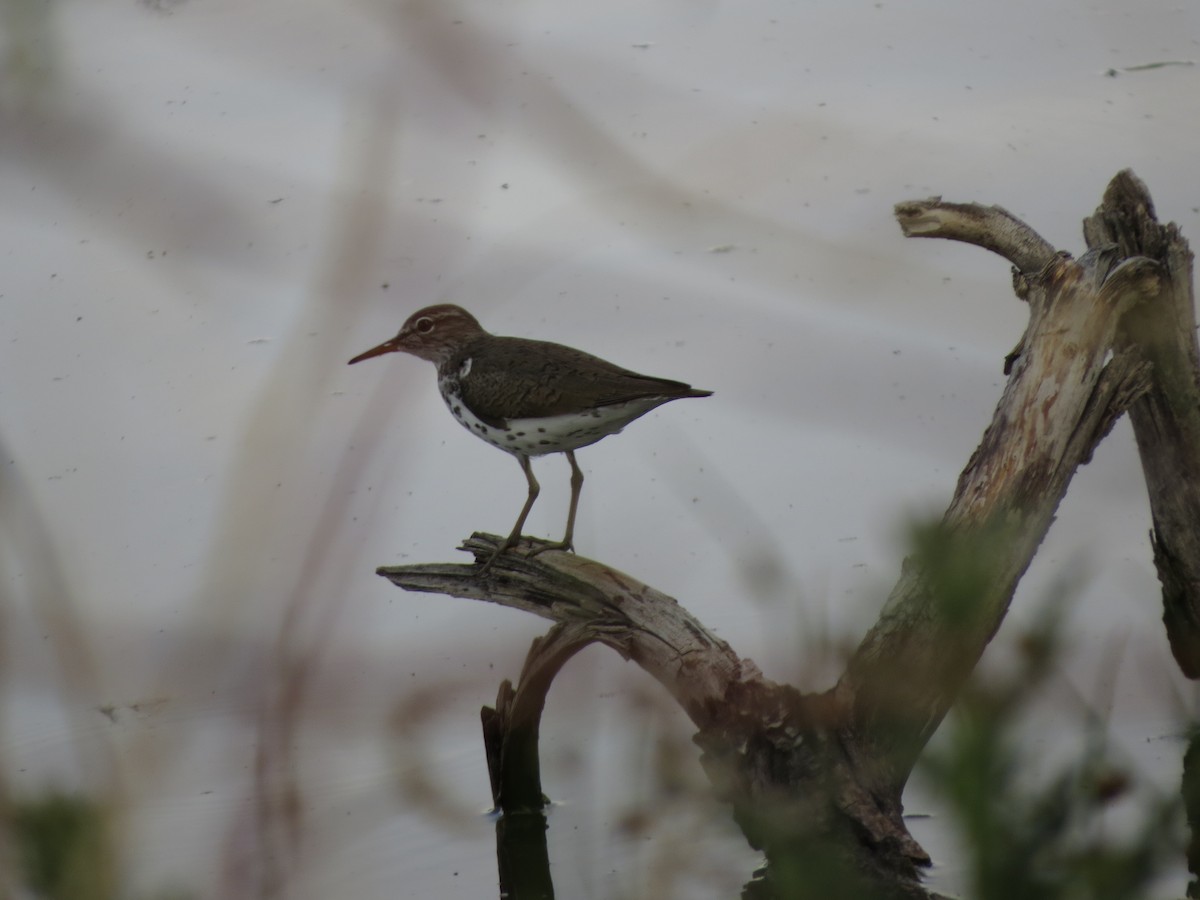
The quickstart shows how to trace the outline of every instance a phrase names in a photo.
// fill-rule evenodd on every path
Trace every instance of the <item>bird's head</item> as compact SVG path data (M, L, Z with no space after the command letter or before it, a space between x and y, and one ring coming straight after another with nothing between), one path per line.
M465 341L485 333L475 318L463 308L450 304L429 306L413 313L394 337L350 360L351 364L391 352L405 352L440 365L451 357Z

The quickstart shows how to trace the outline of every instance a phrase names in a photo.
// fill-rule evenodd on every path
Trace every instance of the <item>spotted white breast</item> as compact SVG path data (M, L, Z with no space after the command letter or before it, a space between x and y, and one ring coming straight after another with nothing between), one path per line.
M599 407L582 412L542 418L509 419L490 424L477 417L462 400L458 377L439 378L439 391L450 412L469 431L492 445L516 455L537 456L574 450L594 443L609 435L620 432L629 422L673 398L652 397Z

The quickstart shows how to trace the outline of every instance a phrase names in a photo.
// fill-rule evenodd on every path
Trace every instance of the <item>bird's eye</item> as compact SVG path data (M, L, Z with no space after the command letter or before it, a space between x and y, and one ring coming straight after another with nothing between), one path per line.
M431 318L427 317L422 317L415 322L415 329L422 334L428 334L434 330L434 324Z

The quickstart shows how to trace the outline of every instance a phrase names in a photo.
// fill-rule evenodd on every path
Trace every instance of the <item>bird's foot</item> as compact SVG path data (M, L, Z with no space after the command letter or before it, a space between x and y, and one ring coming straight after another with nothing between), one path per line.
M570 552L574 552L573 542L568 540L557 542L547 542L531 548L527 556L532 557L551 550L561 550Z
M516 540L511 535L493 552L483 564L476 574L480 577L484 576L489 571L500 556L513 547L519 542L519 536Z
M518 535L509 537L490 555L477 572L477 576L482 576L489 572L499 557L510 550L514 549L524 540L528 541L530 545L529 550L523 554L528 559L547 551L554 550L562 550L574 552L573 542L564 540L559 542L544 542L534 538L526 538Z

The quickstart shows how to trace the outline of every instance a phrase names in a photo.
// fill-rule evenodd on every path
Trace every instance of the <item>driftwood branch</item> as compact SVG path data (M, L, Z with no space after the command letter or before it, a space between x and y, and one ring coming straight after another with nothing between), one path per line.
M1159 226L1144 188L1130 173L1119 174L1085 227L1089 250L1077 260L1051 246L1030 227L1000 208L926 200L899 204L895 211L905 235L960 240L991 250L1014 264L1016 294L1029 305L1029 325L1005 368L1011 374L990 425L963 472L940 526L923 537L925 547L905 562L898 583L833 691L811 695L770 681L670 598L600 563L562 552L504 553L484 575L480 569L500 538L476 534L464 546L477 557L473 565L416 565L378 570L400 587L495 602L546 617L557 625L531 652L518 686L502 685L496 708L483 713L497 806L519 810L540 803L536 753L537 724L548 685L561 665L585 643L604 643L660 681L696 724L705 769L753 844L764 849L776 875L816 857L841 866L846 885L860 882L891 897L924 897L917 871L929 858L905 830L900 795L915 762L1001 623L1020 580L1040 545L1075 472L1126 410L1133 419L1152 503L1155 559L1164 588L1164 615L1173 650L1183 670L1194 677L1200 669L1200 370L1191 297L1191 256L1174 226Z
M704 727L733 685L758 682L762 676L754 662L740 659L725 641L713 634L673 599L620 572L569 552L550 551L527 557L518 550L500 556L481 580L478 567L500 546L497 535L474 534L462 547L476 555L475 565L433 564L380 568L377 572L402 588L495 602L573 626L577 640L604 644L640 666L665 687L699 727Z
M585 631L574 624L558 624L531 645L516 688L507 678L501 683L495 708L484 707L481 712L486 757L495 809L504 813L497 822L497 853L501 896L537 900L550 900L554 896L546 834L548 824L543 810L547 800L541 789L538 742L541 717L549 687L563 664L592 641Z
M1164 622L1173 654L1182 671L1190 678L1200 678L1200 390L1197 379L1200 366L1193 288L1192 255L1175 224L1158 224L1146 186L1127 170L1112 180L1101 206L1083 224L1088 246L1115 245L1120 256L1152 258L1161 269L1161 288L1150 302L1138 307L1124 322L1117 346L1150 365L1150 388L1131 405L1130 414L1148 490L1153 526L1151 536L1155 563L1163 589Z
M939 196L922 201L906 201L895 206L894 213L905 237L941 238L969 243L992 251L1009 260L1019 273L1040 272L1053 258L1058 251L1029 226L1000 206L986 206L943 202Z
M732 803L736 817L754 846L773 852L788 846L821 847L827 861L840 859L848 879L869 872L875 882L892 879L898 870L905 872L903 896L926 897L917 884L916 866L927 865L930 859L904 828L898 812L880 811L842 760L826 770L833 791L794 796L792 787L814 777L822 755L834 759L841 710L827 694L802 694L793 688L768 681L752 661L742 659L673 599L625 574L574 554L554 550L527 556L522 549L500 556L481 578L480 570L503 540L500 536L475 533L462 547L475 555L475 564L426 564L380 568L377 572L402 588L496 602L551 619L570 631L553 641L568 656L588 643L603 643L637 664L663 684L697 726L703 764L720 796ZM548 681L532 672L555 671L564 659L536 642L515 695L502 684L496 710L484 709L484 732L490 761L502 756L510 773L491 774L498 807L519 812L541 789L529 767L528 730L535 730ZM517 719L511 712L528 676L533 689L521 721L524 734L505 735L503 721ZM505 803L505 782L522 784L508 793L521 799ZM495 748L505 743L522 749L499 754ZM546 665L541 661L548 651L555 658Z
M1141 259L1118 266L1114 251L1093 251L1077 262L1057 255L1029 283L1030 320L1021 355L981 443L962 474L943 521L944 539L930 559L910 558L877 623L853 657L835 692L852 710L856 739L848 745L863 777L876 795L895 805L918 754L941 721L1005 615L1019 581L1045 535L1075 470L1090 459L1093 449L1132 398L1142 395L1149 386L1148 367L1133 354L1112 354L1120 318L1157 286L1156 264ZM971 561L974 582L967 598L948 595L958 586L939 567L942 559Z

